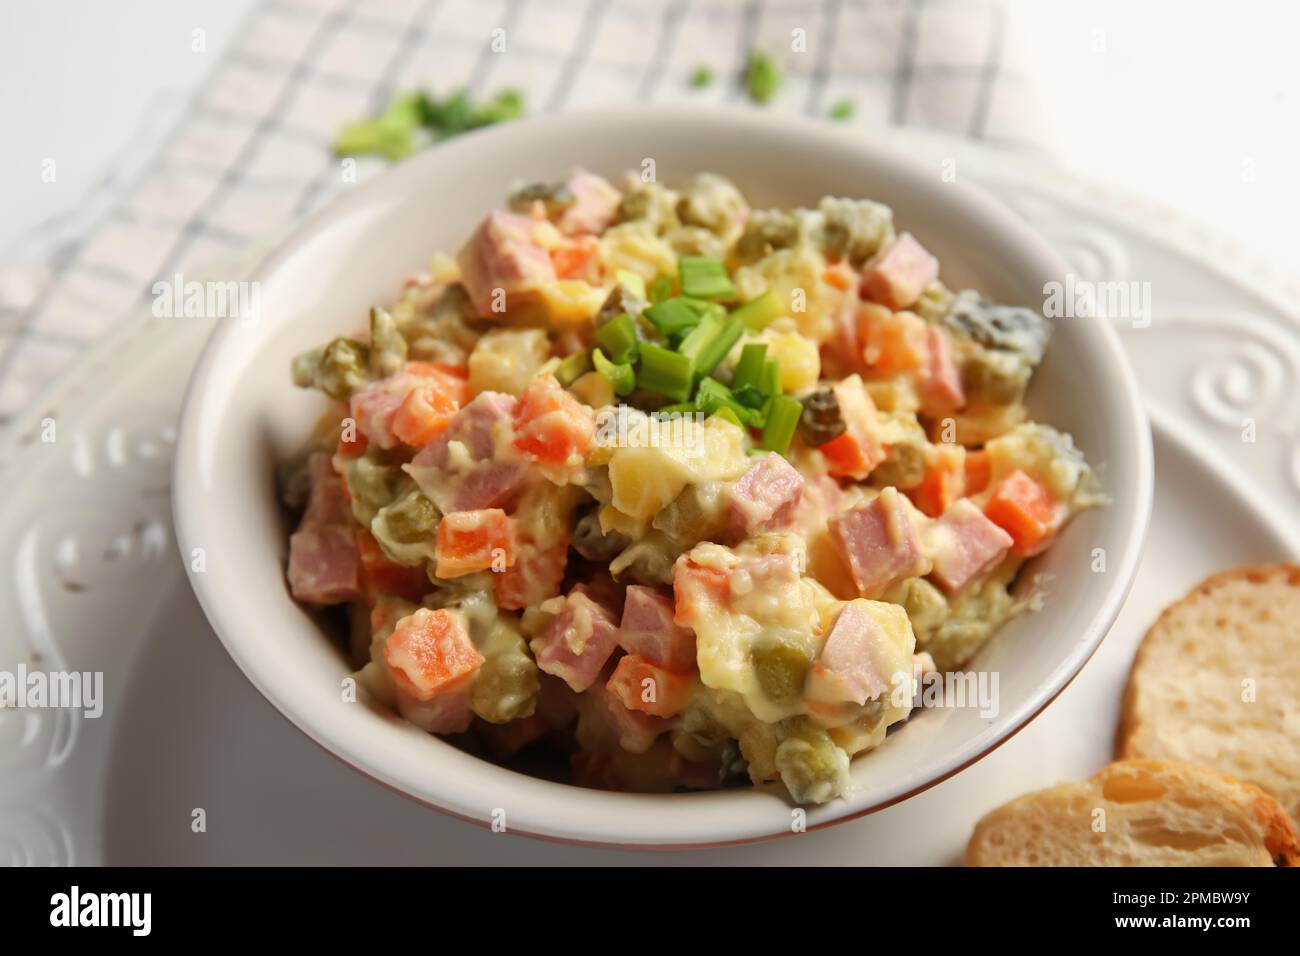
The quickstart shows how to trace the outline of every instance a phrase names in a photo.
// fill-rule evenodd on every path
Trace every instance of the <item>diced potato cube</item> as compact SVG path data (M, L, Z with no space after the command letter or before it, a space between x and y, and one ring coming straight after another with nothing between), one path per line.
M475 394L488 390L518 395L535 375L548 356L550 345L544 329L503 329L489 332L480 340L469 358L469 388Z

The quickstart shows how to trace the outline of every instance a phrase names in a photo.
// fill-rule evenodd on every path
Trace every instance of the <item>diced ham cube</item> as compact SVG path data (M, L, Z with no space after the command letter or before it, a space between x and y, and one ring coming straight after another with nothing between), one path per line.
M919 533L905 499L893 487L887 487L870 503L849 510L831 519L830 528L833 541L848 567L859 592L863 597L874 598L897 582L928 572L931 564L922 550Z
M580 706L579 742L584 745L597 744L593 749L601 749L599 743L606 740L631 753L639 754L648 751L658 737L669 729L668 721L640 711L627 708L617 697L600 684L596 684L590 690L585 701Z
M600 233L614 220L621 200L621 194L605 179L577 167L571 174L566 184L576 201L567 208L559 219L558 225L561 231L567 234L582 233Z
M461 249L457 258L461 271L461 280L478 315L488 318L501 316L512 294L528 291L557 279L548 251L535 241L534 230L539 226L533 219L495 210L484 221Z
M293 597L298 601L317 604L333 604L356 599L362 594L361 564L353 528L345 525L328 524L298 530L291 535L288 569L288 579Z
M943 515L928 528L925 537L926 550L933 563L932 577L948 592L955 592L999 563L1013 543L1012 536L994 523L971 500L963 498L952 504Z
M498 450L511 448L516 399L508 394L486 391L478 395L455 414L446 430L422 449L404 469L416 482L424 494L444 513L492 508L506 504L525 478L523 463L498 458Z
M607 690L627 708L660 718L668 718L682 710L690 700L695 684L693 676L672 671L657 665L636 654L629 653L620 658L606 685Z
M514 563L516 547L512 520L500 509L483 509L479 510L451 512L443 516L438 525L436 551L437 559L435 572L438 577L446 579L486 570L502 571Z
M428 700L421 700L398 687L396 698L398 711L408 721L426 732L441 734L454 734L466 732L473 720L469 689L465 686L445 693L441 693Z
M541 671L561 678L575 691L581 693L593 685L617 645L617 625L609 609L576 588L564 598L554 598L542 606L554 615L530 644Z
M896 310L908 308L918 300L926 287L936 280L939 274L939 262L911 234L906 232L899 235L866 265L863 289L866 297Z
M860 705L892 689L893 674L888 672L895 654L890 637L875 619L856 603L850 602L843 607L836 618L808 674L804 696L825 703L852 703Z
M342 478L334 471L329 453L319 452L311 455L308 462L308 472L310 484L308 503L299 526L300 530L331 525L347 525L351 523L351 509L346 494Z
M953 359L951 347L946 333L935 325L927 329L929 361L926 377L919 383L918 392L921 402L921 412L935 418L950 415L964 407L966 400L959 371Z
M789 525L801 499L805 483L803 476L780 454L770 453L747 470L731 487L729 508L728 531L731 540L739 541L756 534L780 530Z
M507 610L520 610L559 595L567 563L568 543L567 538L557 544L543 548L529 542L521 542L514 563L504 571L493 575L493 588L498 607Z
M552 375L542 375L534 378L525 388L520 398L514 421L516 436L513 447L529 460L544 465L575 469L583 467L585 456L595 438L595 423L594 412L567 392Z
M385 644L385 660L399 690L419 701L428 701L439 695L466 689L485 660L470 638L467 627L461 614L452 610L422 608L398 622Z
M637 655L655 664L680 673L687 673L695 668L695 638L691 631L674 623L674 604L672 598L650 587L642 585L628 585L617 642L629 653Z

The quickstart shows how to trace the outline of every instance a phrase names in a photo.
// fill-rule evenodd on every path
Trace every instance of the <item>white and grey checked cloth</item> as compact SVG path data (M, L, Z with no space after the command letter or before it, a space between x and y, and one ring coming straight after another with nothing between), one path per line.
M760 47L784 63L786 79L768 109L824 116L842 98L855 103L851 126L914 125L1012 146L1032 146L1039 121L1007 36L1008 18L1000 0L369 0L269 0L254 9L201 91L166 114L156 115L83 206L27 235L0 259L0 423L10 418L57 371L148 301L150 286L177 273L196 274L312 211L346 185L330 148L341 123L376 113L398 90L427 89L442 95L462 86L480 98L511 87L525 92L528 113L634 102L748 103L739 77L749 50ZM716 80L704 89L693 89L688 78L701 64L710 67ZM359 162L357 181L381 171L383 161ZM493 37L505 37L504 50L494 50Z

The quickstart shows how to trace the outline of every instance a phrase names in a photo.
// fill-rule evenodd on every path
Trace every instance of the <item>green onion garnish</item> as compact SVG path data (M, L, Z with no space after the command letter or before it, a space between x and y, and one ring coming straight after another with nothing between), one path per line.
M700 382L695 401L697 407L707 414L713 414L724 408L730 410L735 417L738 424L760 427L763 423L762 412L749 408L739 403L725 385L710 377L706 377Z
M754 102L765 104L773 98L781 85L782 73L780 65L765 52L755 49L750 52L746 67L745 80L746 91Z
M590 353L584 350L572 353L558 362L554 370L555 377L565 388L592 369L592 363Z
M742 322L733 318L721 318L715 315L707 315L681 342L678 350L692 360L697 375L708 375L724 359L743 333L744 327Z
M785 314L785 304L775 290L769 289L761 295L735 309L733 315L743 320L747 328L754 330L760 330L777 318Z
M678 297L664 300L646 308L642 314L651 322L660 333L668 337L680 336L692 329L701 322L701 314L686 301Z
M723 406L718 408L716 412L713 413L715 417L722 418L743 429L746 425L741 421L738 415L729 407Z
M632 294L638 299L643 300L647 299L647 291L644 277L639 274L626 270L616 270L615 277L616 283Z
M640 347L640 366L636 381L639 386L666 396L679 402L684 402L689 399L694 377L694 370L691 360L686 356L653 343L642 343Z
M592 351L592 359L598 372L612 383L616 395L624 396L631 393L636 386L636 377L631 365L611 362L599 348Z
M743 346L732 380L733 392L748 387L760 390L763 379L763 370L766 357L767 343L748 343Z
M682 257L679 261L679 279L683 296L705 299L725 299L734 296L735 289L727 273L725 265L720 259L704 257Z
M692 414L699 411L694 402L682 402L663 406L656 410L658 415L679 414Z
M649 289L649 301L656 304L665 301L673 295L674 286L671 278L664 276L660 276L654 280Z
M768 409L767 419L761 437L761 443L764 447L781 454L785 454L794 435L803 407L801 402L790 396L776 395L771 400Z
M759 388L766 395L777 395L781 394L779 362L775 359L765 359L762 378Z
M634 320L627 313L622 313L599 327L595 333L595 340L612 362L621 364L633 361L636 356L638 339Z

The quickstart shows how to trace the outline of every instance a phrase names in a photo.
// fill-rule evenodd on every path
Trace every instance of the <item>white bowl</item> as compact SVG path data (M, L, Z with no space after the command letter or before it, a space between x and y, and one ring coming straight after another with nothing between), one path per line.
M583 789L524 776L465 753L369 702L344 703L340 686L349 669L340 651L290 598L284 576L289 529L275 499L275 463L299 444L322 407L320 397L289 384L292 355L363 323L369 305L391 300L405 276L423 268L436 250L451 253L518 179L556 178L576 164L612 178L653 159L659 180L671 184L707 169L732 177L755 207L813 204L824 194L877 199L894 207L896 221L938 256L949 286L974 286L999 300L1038 308L1046 281L1061 280L1067 269L1043 240L988 196L890 148L884 131L874 137L756 111L617 110L544 116L491 129L430 149L348 196L301 228L260 271L262 315L253 325L230 320L215 331L196 369L182 413L173 489L177 535L198 598L229 653L262 693L301 730L355 769L428 805L485 825L504 810L507 830L574 842L670 847L751 841L791 833L792 807L778 786L671 795L620 794ZM806 827L822 827L902 801L972 764L1033 718L1081 669L1111 626L1133 578L1148 522L1152 484L1151 437L1135 383L1113 330L1102 320L1060 319L1028 397L1031 416L1070 432L1101 474L1114 504L1079 516L1050 551L1029 566L1048 580L1045 610L1016 617L984 647L970 668L999 672L1000 710L987 720L974 709L923 710L852 765L854 788L848 797L807 810ZM1105 571L1093 572L1096 548L1105 549ZM190 558L203 548L203 571Z

